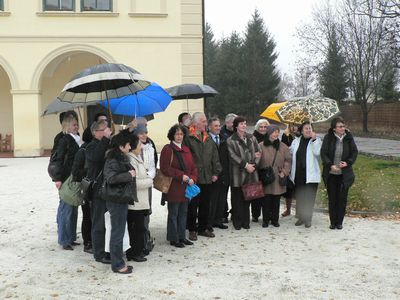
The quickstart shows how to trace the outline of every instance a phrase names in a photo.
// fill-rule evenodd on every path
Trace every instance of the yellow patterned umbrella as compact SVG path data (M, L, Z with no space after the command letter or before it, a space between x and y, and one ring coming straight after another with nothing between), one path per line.
M282 122L276 113L279 109L287 103L285 100L285 102L275 103L274 103L270 105L265 109L263 113L260 114L260 116L273 120L278 122Z
M340 111L336 101L332 99L324 97L316 97L310 96L308 97L303 97L293 98L287 101L286 104L279 108L276 112L276 114L279 118L281 122L287 123L300 124L305 121L309 121L312 123L320 123L325 122L340 114Z

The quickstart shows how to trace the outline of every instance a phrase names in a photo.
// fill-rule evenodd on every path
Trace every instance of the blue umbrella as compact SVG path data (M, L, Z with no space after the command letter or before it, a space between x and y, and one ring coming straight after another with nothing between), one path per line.
M161 112L165 110L172 100L171 96L165 91L162 87L155 83L152 83L144 89L133 94L117 98L109 99L110 109L113 114L129 116L144 116L159 112ZM108 107L108 104L106 100L98 102L104 107Z

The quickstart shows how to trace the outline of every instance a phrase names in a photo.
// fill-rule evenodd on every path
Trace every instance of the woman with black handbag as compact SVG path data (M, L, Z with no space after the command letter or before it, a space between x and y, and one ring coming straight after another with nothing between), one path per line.
M259 182L258 173L255 171L260 159L261 153L256 138L252 135L247 133L246 130L247 126L245 117L236 117L233 122L234 134L227 140L227 144L229 153L231 186L232 219L235 230L240 230L241 228L248 229L250 228L250 214L249 210L250 202L246 200L243 192L242 187L248 184Z
M128 154L130 150L130 137L121 133L114 136L111 141L112 148L106 153L106 160L104 168L104 180L101 189L101 197L106 201L106 205L110 214L112 230L111 231L110 245L111 267L114 273L127 274L132 273L132 266L127 266L123 258L123 238L127 221L128 209L128 203L133 203L136 198L136 192L135 179L136 173L129 161Z
M279 218L280 198L286 191L286 180L290 172L292 159L288 147L279 140L279 127L275 125L269 125L263 142L259 144L262 152L259 168L261 170L268 168L272 168L273 177L273 181L264 186L264 190L265 196L262 201L263 222L262 227L267 228L270 222L275 227L280 227ZM263 183L263 172L260 172L260 179Z

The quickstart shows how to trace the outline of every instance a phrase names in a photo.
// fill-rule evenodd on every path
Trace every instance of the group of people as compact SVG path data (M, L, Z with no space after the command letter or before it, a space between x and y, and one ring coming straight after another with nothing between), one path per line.
M343 118L332 119L331 127L322 142L308 121L298 126L288 125L280 140L280 128L264 119L257 121L253 135L248 133L246 118L231 113L225 117L224 126L217 117L208 119L204 113L198 112L192 116L188 113L179 114L178 123L170 128L167 135L170 143L164 146L160 155L159 167L162 174L172 179L167 193L161 195L161 205L167 203L168 214L166 238L173 247L181 248L192 245L201 236L215 238L214 228L227 229L229 213L235 230L250 229L250 204L253 223L257 222L262 212L262 227L279 227L280 196L286 199L286 210L282 213L283 217L290 215L292 199L296 199L296 226L304 225L308 229L311 225L316 193L321 178L320 157L323 167L322 177L328 189L330 229L342 229L348 191L354 180L352 165L356 160L358 151L351 133L347 130ZM92 253L96 261L109 264L114 272L128 275L133 269L124 262L123 242L126 226L129 234L130 247L126 252L126 259L143 263L154 246L149 227L152 204L152 188L158 162L156 147L148 135L146 118L137 118L124 130L112 136L106 114L97 114L94 123L83 133L81 142L77 117L74 112L67 112L60 115L62 130L55 139L51 158L57 162L57 171L53 179L58 190L70 175L73 181L80 182L84 177L92 183L87 202L82 205L82 235L85 252ZM72 250L76 244L77 207L60 197L57 215L58 233L58 243L66 250ZM248 200L244 193L244 187L250 184L263 182L264 171L267 167L273 170L272 181L262 186L263 194L259 199ZM109 242L109 254L105 250L105 214L110 213L111 235ZM201 193L189 200L186 195L186 188L195 184L199 187ZM231 210L228 204L228 194L231 190Z

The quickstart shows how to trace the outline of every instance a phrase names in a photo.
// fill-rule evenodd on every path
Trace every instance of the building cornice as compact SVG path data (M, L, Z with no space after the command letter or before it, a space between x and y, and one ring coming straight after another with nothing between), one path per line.
M11 12L5 11L0 11L0 17L6 17L11 15Z
M41 90L35 90L31 89L27 90L22 90L22 89L20 90L10 90L10 92L12 95L17 94L41 94Z
M112 12L103 12L99 11L93 12L81 12L55 11L47 11L43 12L36 12L36 15L42 17L118 17L120 13Z
M89 43L87 42L96 43L155 43L153 42L162 43L182 43L180 42L190 43L194 42L195 43L202 39L202 35L166 36L115 36L103 35L105 36L82 35L77 36L75 35L53 36L39 36L17 35L0 35L0 43L24 43L28 42L32 43L53 42L82 42Z
M135 18L164 18L168 17L168 14L166 13L128 13L129 16Z

